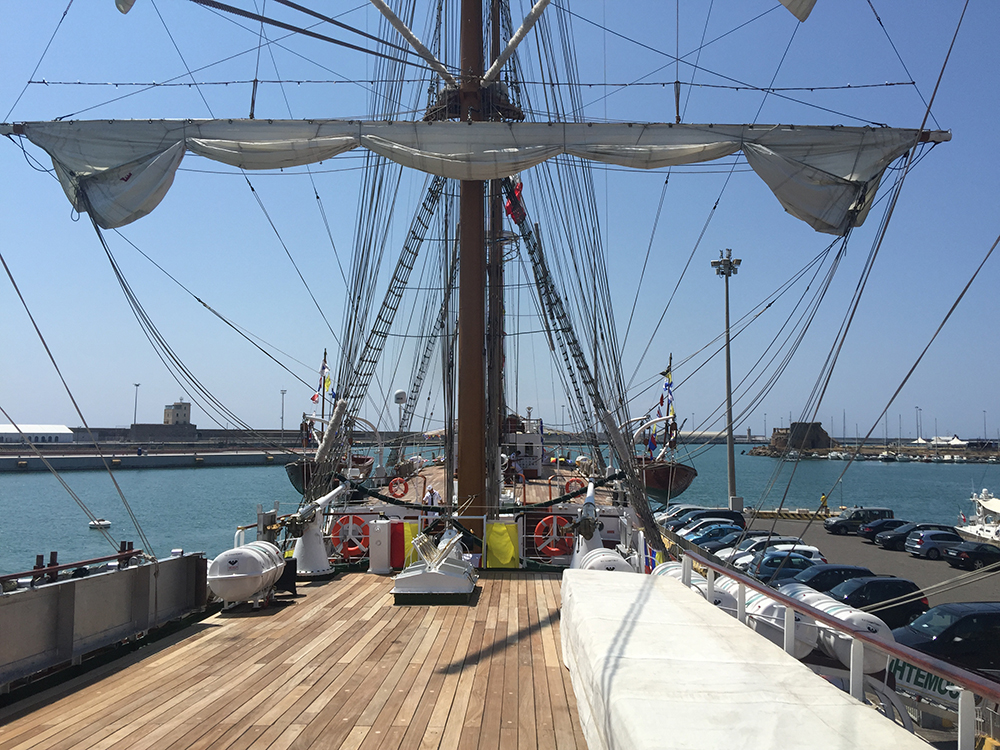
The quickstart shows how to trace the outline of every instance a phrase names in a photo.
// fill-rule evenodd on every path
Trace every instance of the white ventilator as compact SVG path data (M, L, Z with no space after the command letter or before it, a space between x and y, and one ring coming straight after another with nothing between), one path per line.
M304 524L302 536L296 539L292 557L296 560L297 568L296 573L297 577L307 578L328 575L335 571L330 562L322 532L323 518L323 511L332 501L346 490L346 485L342 484L333 491L300 509L293 517Z

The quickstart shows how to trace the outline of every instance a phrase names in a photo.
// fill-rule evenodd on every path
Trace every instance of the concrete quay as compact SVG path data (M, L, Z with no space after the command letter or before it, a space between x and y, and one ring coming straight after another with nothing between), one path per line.
M68 453L62 454L44 453L44 461L36 454L0 455L0 472L19 472L48 471L47 461L56 471L103 470L106 462L113 470L274 465L283 465L299 459L299 453L254 449L243 450L186 451L182 452L159 453L112 451L104 452L103 457L97 453Z

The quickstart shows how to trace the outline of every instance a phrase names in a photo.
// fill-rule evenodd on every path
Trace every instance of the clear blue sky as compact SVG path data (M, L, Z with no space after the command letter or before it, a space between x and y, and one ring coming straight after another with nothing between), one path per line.
M605 83L674 81L674 50L686 56L706 38L695 83L817 88L787 94L817 107L754 91L699 87L684 90L684 121L919 126L957 23L961 3L875 3L884 32L866 0L821 0L805 25L768 0L716 2L706 28L705 3L681 3L679 35L675 3L608 4L554 0L547 12L551 23L570 6L581 70L588 119L673 121L673 86L611 89ZM293 428L309 401L324 346L335 360L336 345L240 174L188 155L172 190L157 211L121 232L193 293L247 330L278 347L294 377L258 353L119 237L109 235L121 268L158 327L198 378L242 420L261 428L277 428L285 389L285 425ZM953 131L953 141L933 149L909 176L819 416L835 435L867 431L1000 232L998 151L991 144L1000 101L995 60L1000 4L980 1L967 14L933 108L938 127ZM625 376L649 387L636 400L635 415L652 404L669 351L679 364L722 331L722 284L708 264L727 246L744 262L732 283L732 316L739 319L831 241L786 214L756 176L740 168L727 183L726 168L678 169L663 192L665 173L597 172L596 189L620 335L624 336L647 247L653 247L623 358ZM0 81L0 119L247 116L251 89L246 85L163 88L137 93L133 87L67 86L56 82L163 82L231 55L230 61L193 73L199 82L251 80L256 63L256 29L179 0L157 2L169 35L150 0L139 0L129 16L120 16L111 0L73 3L44 56L65 3L5 3L0 43L6 72ZM159 422L165 405L184 395L144 340L88 221L75 216L54 179L29 165L18 146L5 140L0 146L3 255L90 425L129 425L138 388L138 422ZM922 409L923 432L976 437L1000 428L996 299L1000 259L990 261L888 414L888 435L914 436L917 406ZM804 344L777 386L742 421L756 433L798 419L851 298L883 213L884 199L856 233ZM80 424L6 277L0 281L3 365L0 404L17 422ZM307 177L253 174L254 185L339 336L344 285ZM260 62L261 79L352 80L364 77L371 59L318 41L288 40ZM257 117L358 117L364 113L366 87L345 83L260 87ZM343 264L353 240L359 154L355 152L322 165L316 176ZM559 423L566 398L556 393L540 339L525 336L516 403ZM723 363L718 357L695 373L695 360L675 367L679 414L699 425L723 400ZM791 313L794 295L786 295L734 342L733 377L738 383ZM695 256L645 359L639 359L694 247ZM341 19L370 31L377 28L376 12L361 2ZM386 391L407 387L409 364L380 371ZM420 194L421 179L404 180L405 218ZM827 91L819 88L906 81L917 85ZM215 426L196 404L192 419L202 427ZM657 230L652 232L662 192L665 198ZM691 69L682 65L678 77L690 82Z

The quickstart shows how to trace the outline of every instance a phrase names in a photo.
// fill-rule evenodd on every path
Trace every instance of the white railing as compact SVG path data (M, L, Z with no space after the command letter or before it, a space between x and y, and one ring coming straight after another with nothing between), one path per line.
M865 648L873 648L880 652L906 661L925 671L946 679L958 687L958 750L974 750L977 720L975 702L976 695L1000 704L1000 684L900 644L881 641L841 620L781 593L761 582L750 578L697 552L684 550L682 560L682 583L690 587L694 562L707 568L706 580L708 588L706 596L711 601L716 572L738 581L737 609L736 618L746 624L746 588L763 593L785 607L784 626L784 650L791 654L794 649L795 612L800 613L851 637L849 692L856 699L864 701L864 674L862 667Z

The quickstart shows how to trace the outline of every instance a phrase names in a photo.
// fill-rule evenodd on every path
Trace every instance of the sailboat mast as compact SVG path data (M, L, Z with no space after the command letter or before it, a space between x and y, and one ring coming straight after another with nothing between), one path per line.
M483 352L485 339L485 216L484 201L485 185L484 181L462 180L460 190L460 245L458 347L458 435L457 470L459 507L467 506L462 515L483 517L487 512L486 482L485 369ZM484 70L482 50L483 17L481 0L463 0L461 8L459 105L462 122L482 120L480 83ZM481 539L483 523L466 524Z

